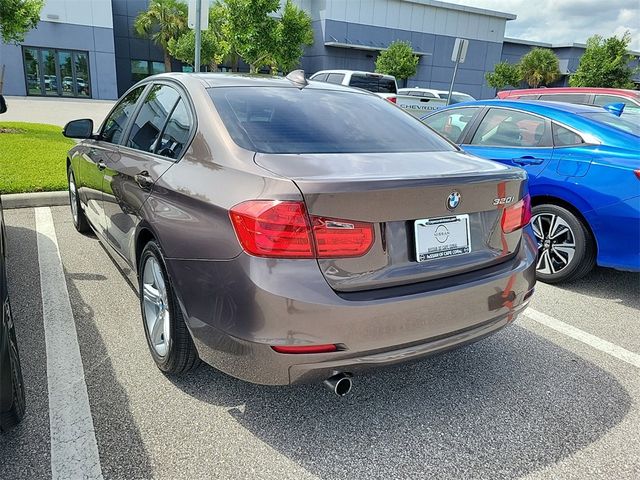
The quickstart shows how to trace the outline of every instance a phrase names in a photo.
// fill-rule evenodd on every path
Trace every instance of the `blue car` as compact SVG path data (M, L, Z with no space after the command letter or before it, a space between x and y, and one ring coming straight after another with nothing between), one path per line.
M488 100L460 104L442 109L421 118L423 122L470 153L506 164L520 166L528 172L533 209L532 225L538 242L539 254L537 266L537 279L549 283L572 281L586 275L596 264L621 270L640 271L640 127L638 123L620 118L600 108L555 102ZM504 198L506 204L514 199Z

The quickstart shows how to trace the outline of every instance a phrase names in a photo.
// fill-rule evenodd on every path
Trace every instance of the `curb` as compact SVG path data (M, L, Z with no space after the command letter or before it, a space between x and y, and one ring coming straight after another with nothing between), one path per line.
M52 192L41 192L31 193L9 194L2 195L2 207L5 209L31 208L36 207L57 206L68 205L69 201L69 195L67 191L56 191Z

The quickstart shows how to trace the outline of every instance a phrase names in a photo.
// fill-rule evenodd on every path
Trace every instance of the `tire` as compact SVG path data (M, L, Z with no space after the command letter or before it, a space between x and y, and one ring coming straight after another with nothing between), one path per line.
M75 179L72 168L69 165L68 172L68 188L71 211L73 223L77 231L81 233L89 233L91 229L88 221L80 203L76 187Z
M566 208L552 204L543 204L533 207L531 222L538 244L537 279L545 283L553 284L574 281L588 274L596 264L596 251L595 242L590 231L580 218Z
M9 371L4 372L0 372L0 381L4 378L9 378L10 386L1 386L0 391L0 405L9 405L9 407L0 412L0 433L5 432L12 428L20 422L24 415L25 411L25 393L15 333L14 329L12 328L7 331L7 347L5 352L6 358L0 361L0 365Z
M179 374L187 372L199 366L200 360L197 351L185 322L166 269L164 258L157 243L152 240L146 244L140 256L138 271L141 312L145 334L150 353L158 368L168 374Z

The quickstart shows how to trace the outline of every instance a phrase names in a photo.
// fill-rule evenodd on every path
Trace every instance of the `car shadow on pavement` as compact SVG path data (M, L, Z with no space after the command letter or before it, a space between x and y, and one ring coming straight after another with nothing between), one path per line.
M581 294L593 297L606 299L630 307L640 310L640 273L622 271L606 268L596 268L583 278L565 285L563 284L558 285L560 288Z
M320 478L374 479L405 478L514 478L553 464L592 443L621 421L630 408L631 398L614 377L597 366L545 339L516 325L479 343L417 362L355 378L353 393L339 399L319 385L272 387L253 385L234 379L205 366L182 378L172 380L180 389L202 401L225 406L237 422L260 439Z

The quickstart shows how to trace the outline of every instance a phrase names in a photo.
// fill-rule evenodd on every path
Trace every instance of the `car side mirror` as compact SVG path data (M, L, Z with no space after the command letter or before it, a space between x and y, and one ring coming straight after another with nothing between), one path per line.
M67 123L64 128L63 133L64 137L79 139L87 139L93 137L93 121L90 119L81 119L79 120L74 120Z
M625 103L611 103L613 104L608 104L603 106L603 109L619 117L621 116L623 112L625 107Z
M3 95L0 95L0 114L2 114L6 112L7 110L7 105Z

